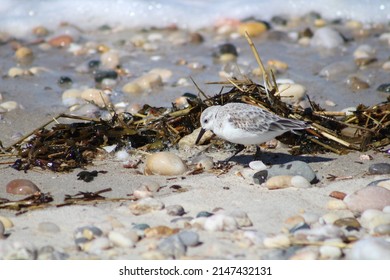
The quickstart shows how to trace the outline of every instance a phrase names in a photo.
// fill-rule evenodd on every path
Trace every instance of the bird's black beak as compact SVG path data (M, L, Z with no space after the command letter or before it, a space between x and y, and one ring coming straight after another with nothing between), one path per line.
M197 138L195 142L195 143L197 146L199 142L206 131L205 129L201 128L201 129Z

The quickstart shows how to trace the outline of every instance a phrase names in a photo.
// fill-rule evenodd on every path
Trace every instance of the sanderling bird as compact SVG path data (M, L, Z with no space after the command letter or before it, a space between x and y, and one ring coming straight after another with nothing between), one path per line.
M225 140L233 143L240 144L239 149L234 155L225 161L228 161L244 149L244 145L260 144L271 140L287 131L302 130L308 127L305 122L298 120L283 118L273 113L255 106L243 103L229 103L222 106L218 105L209 107L202 112L200 120L202 128L195 143L198 143L206 130L210 130L219 137Z

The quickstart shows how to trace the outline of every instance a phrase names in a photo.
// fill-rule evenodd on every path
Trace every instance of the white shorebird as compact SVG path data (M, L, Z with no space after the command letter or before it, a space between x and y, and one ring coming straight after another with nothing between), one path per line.
M273 113L255 106L243 103L229 103L222 106L218 105L209 107L202 112L200 121L202 128L196 141L198 143L206 130L210 130L219 137L225 140L233 143L240 144L239 150L233 156L225 161L228 161L244 149L243 145L260 144L268 141L288 131L302 130L308 127L305 122L298 120L283 118Z

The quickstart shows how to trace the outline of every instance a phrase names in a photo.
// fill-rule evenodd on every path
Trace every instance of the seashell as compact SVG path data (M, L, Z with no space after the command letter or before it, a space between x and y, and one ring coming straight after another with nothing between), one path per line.
M32 181L25 179L17 179L10 181L6 186L6 192L11 194L20 195L31 195L41 191L40 190Z
M13 227L14 226L12 221L8 218L4 216L0 216L0 221L3 225L5 229L9 229Z
M225 215L226 214L216 214L206 218L205 219L203 225L204 230L212 232L219 231L231 231L235 230L239 228L239 226L237 222L233 217ZM203 217L195 219L191 222L191 224L199 222Z
M152 154L147 157L144 172L145 175L162 175L169 176L180 175L187 171L187 167L180 157L170 152L161 152Z

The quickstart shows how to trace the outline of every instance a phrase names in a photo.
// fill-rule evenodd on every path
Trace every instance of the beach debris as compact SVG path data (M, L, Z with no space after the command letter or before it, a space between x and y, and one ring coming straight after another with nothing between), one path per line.
M85 182L89 182L93 181L95 177L97 177L99 173L104 174L108 172L106 171L99 171L93 170L95 171L82 171L77 174L77 180L83 180Z
M37 192L32 195L31 195L20 200L16 200L14 201L6 199L0 198L0 209L16 210L17 211L28 209L28 210L32 210L44 208L49 206L49 203L53 201L53 198L50 193L45 193ZM19 214L23 214L23 210L22 212L19 212Z

